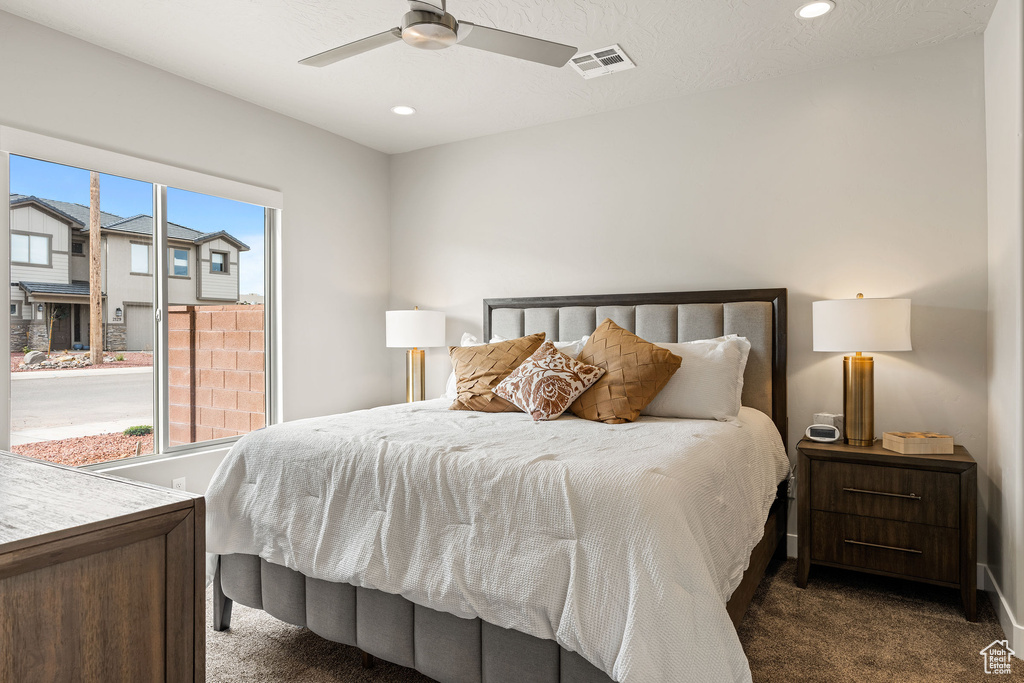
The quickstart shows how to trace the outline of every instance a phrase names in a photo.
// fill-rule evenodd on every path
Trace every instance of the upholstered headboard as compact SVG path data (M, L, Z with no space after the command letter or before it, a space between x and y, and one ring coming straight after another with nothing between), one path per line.
M742 400L743 404L763 411L773 419L785 443L787 435L786 372L787 289L759 289L614 295L490 299L484 301L484 340L496 335L511 338L541 332L550 340L573 340L592 333L606 317L650 342L681 342L733 334L746 337L752 344L745 372Z

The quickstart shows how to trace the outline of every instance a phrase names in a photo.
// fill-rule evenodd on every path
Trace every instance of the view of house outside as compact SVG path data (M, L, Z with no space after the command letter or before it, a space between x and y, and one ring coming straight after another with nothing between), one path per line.
M14 452L65 464L80 465L154 453L154 284L166 278L168 294L169 437L172 446L238 435L263 426L265 420L264 279L264 208L172 188L167 190L168 246L165 272L157 272L153 249L153 188L152 184L11 155L10 172L11 251L10 262L11 445ZM90 210L98 184L98 212Z

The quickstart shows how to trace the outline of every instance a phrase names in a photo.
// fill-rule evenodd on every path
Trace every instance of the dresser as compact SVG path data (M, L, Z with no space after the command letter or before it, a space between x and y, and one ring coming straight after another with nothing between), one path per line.
M811 565L832 566L924 582L959 589L965 615L969 621L976 621L976 491L977 465L965 448L957 446L951 455L902 455L882 448L877 440L871 448L834 443L819 443L804 439L798 445L798 550L797 585L806 588Z
M0 681L142 681L193 682L205 680L205 507L200 496L0 453Z

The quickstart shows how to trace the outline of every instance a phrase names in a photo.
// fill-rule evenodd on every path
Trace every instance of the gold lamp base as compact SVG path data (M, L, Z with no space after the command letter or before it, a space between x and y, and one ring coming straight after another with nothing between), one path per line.
M857 446L872 446L874 442L874 399L873 376L873 357L865 356L858 352L855 356L844 356L843 364L844 372L843 402L845 443Z
M406 351L407 367L407 402L412 402L425 399L425 352L421 349L414 348Z

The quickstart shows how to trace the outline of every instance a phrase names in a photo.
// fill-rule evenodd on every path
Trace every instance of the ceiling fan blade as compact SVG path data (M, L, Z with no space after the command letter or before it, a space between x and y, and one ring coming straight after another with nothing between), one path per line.
M302 60L298 63L307 66L322 67L401 40L401 28L396 27L388 31L381 33L328 50Z
M473 24L465 21L460 21L458 31L458 43L470 47L561 68L576 54L578 48L497 29Z

